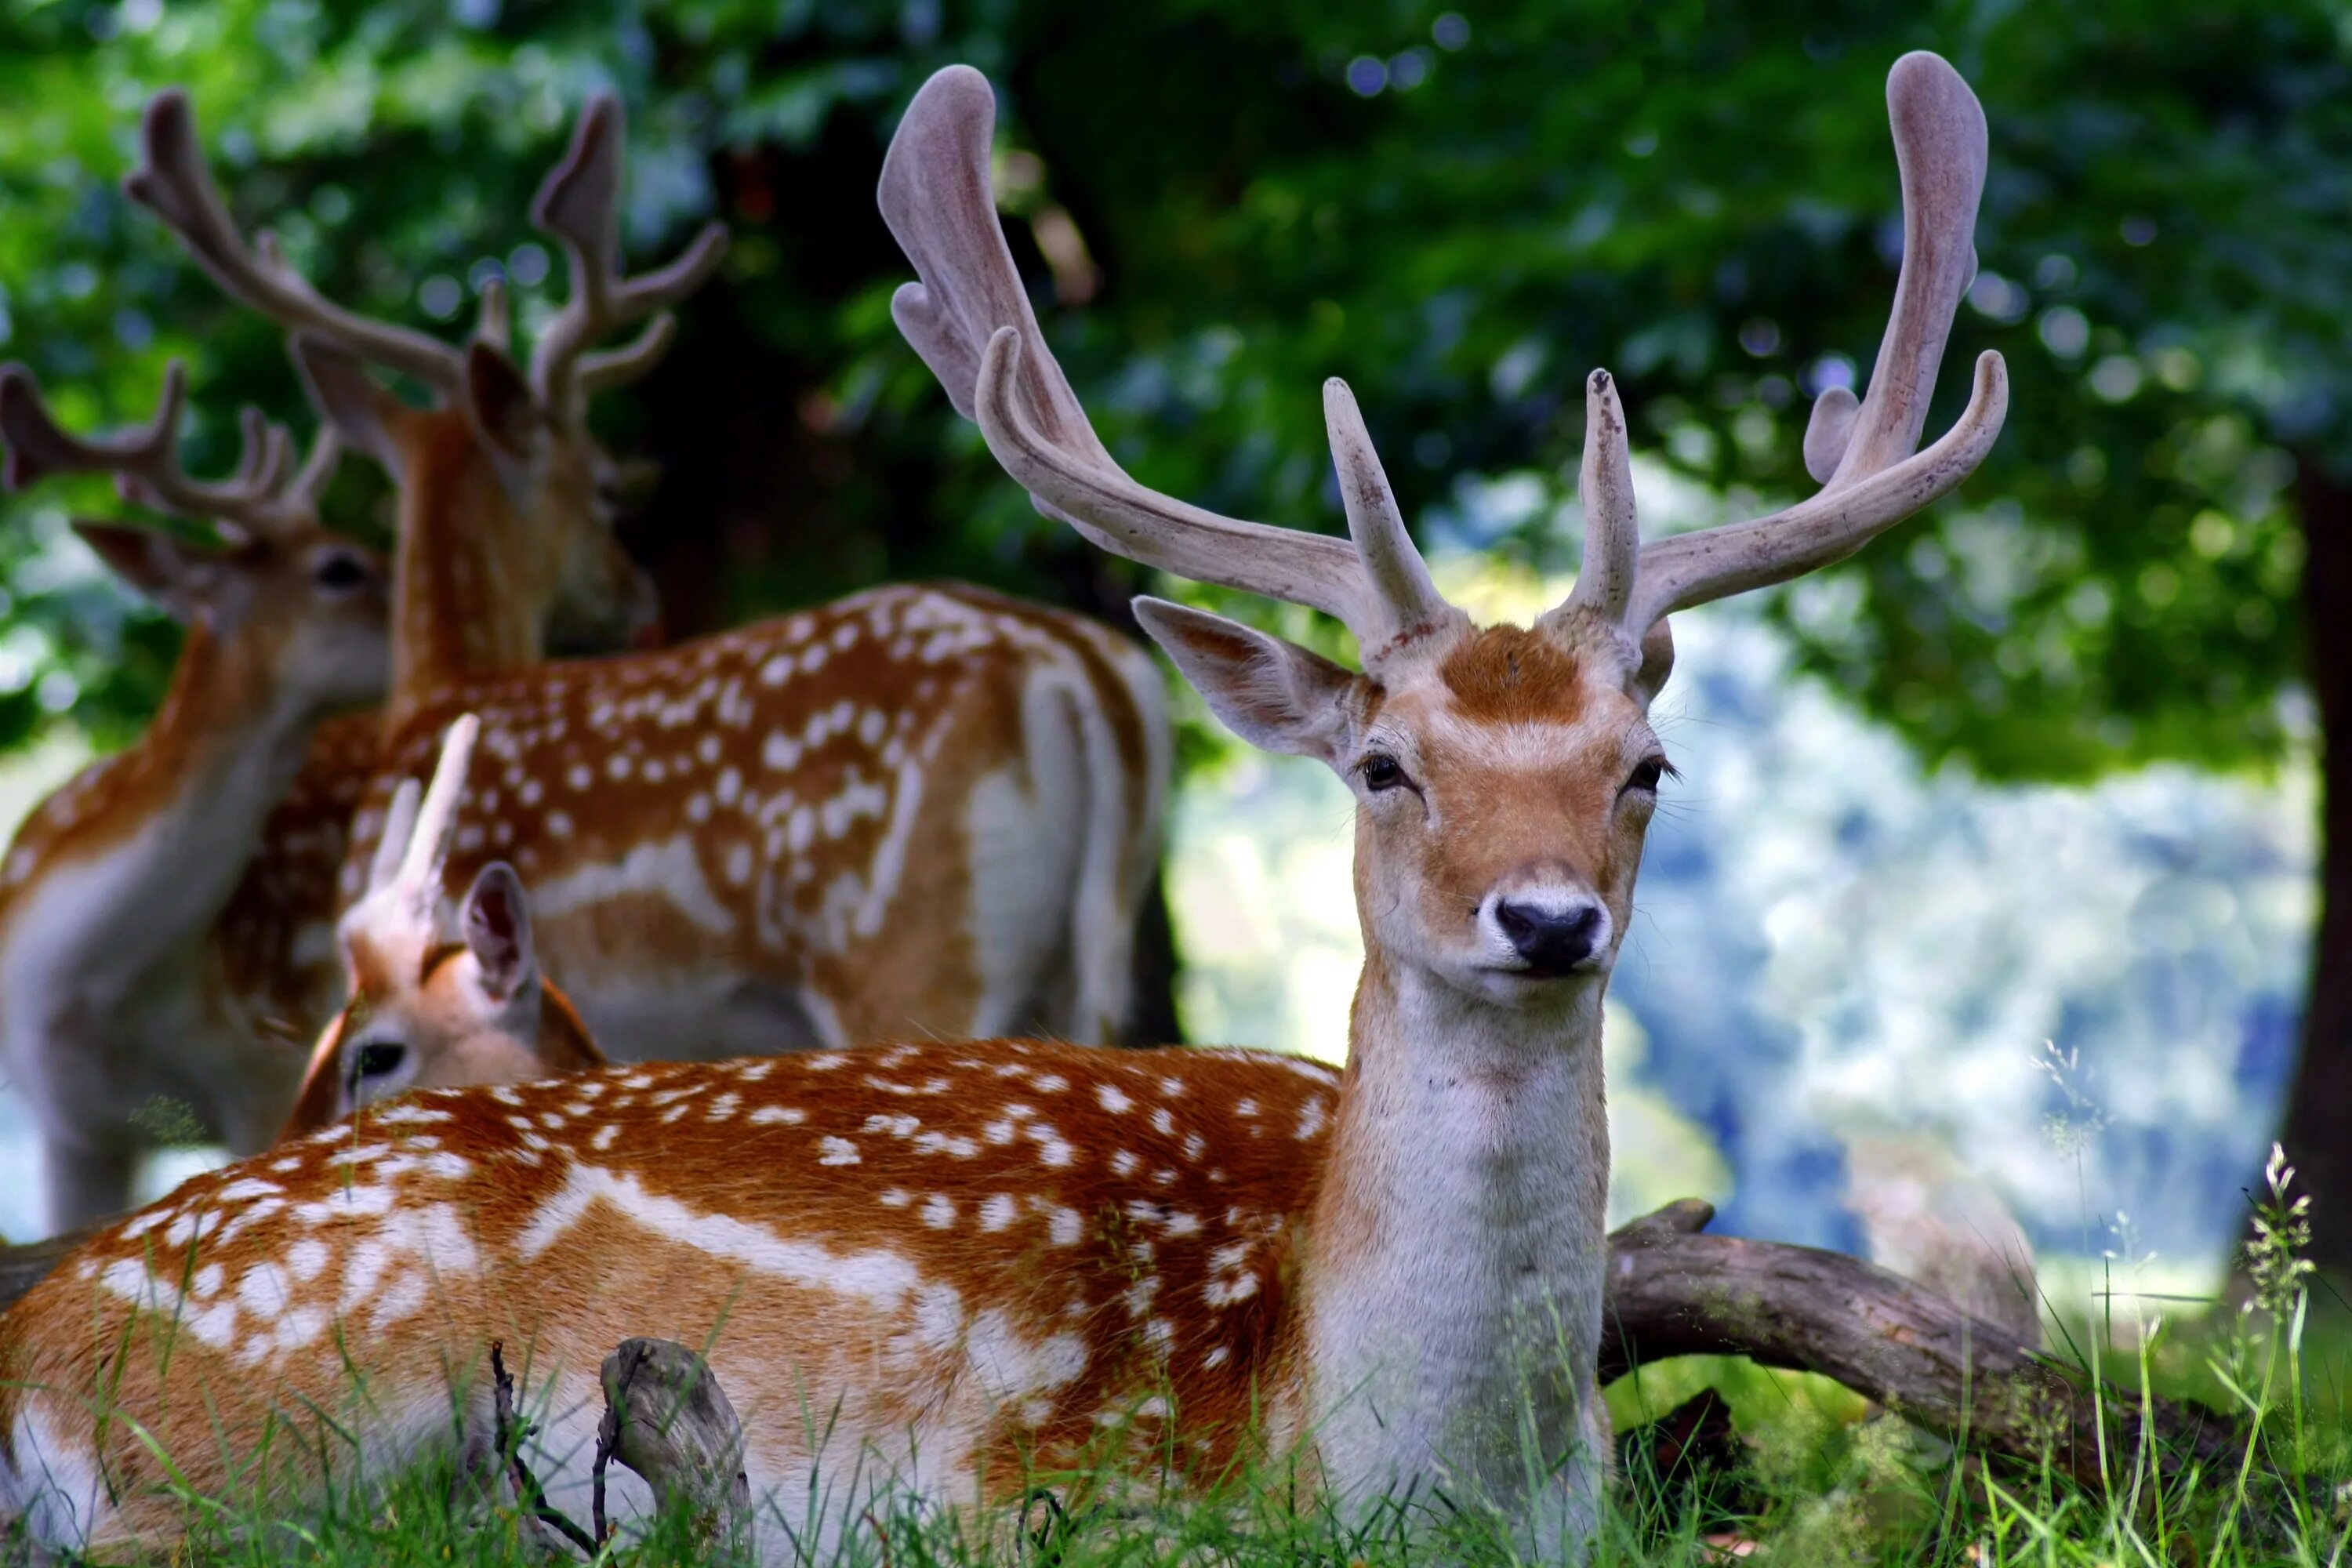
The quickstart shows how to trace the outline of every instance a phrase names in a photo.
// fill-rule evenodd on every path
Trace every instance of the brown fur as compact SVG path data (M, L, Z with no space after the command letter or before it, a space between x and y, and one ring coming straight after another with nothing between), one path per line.
M1578 658L1552 635L1512 626L1496 626L1458 642L1439 664L1438 674L1451 693L1457 711L1465 719L1481 723L1542 722L1573 724L1585 708L1584 670Z
M1131 833L1120 907L1132 910L1154 859L1159 712L1139 706L1137 685L1157 681L1139 652L1091 621L973 588L940 585L889 587L663 651L482 674L449 684L397 726L354 826L341 888L346 901L358 897L393 789L430 771L447 725L459 712L477 712L484 727L444 880L454 898L488 860L509 859L536 893L624 859L636 847L684 840L711 906L698 916L658 891L621 891L548 911L539 927L546 970L567 978L593 1017L600 987L738 981L785 994L805 988L831 1009L844 1043L918 1032L965 1036L1040 1018L991 1013L971 942L974 858L992 847L971 841L969 790L992 775L1032 790L1023 693L1038 676L1057 667L1116 742L1117 769L1087 783L1119 791ZM870 927L840 918L843 889L885 900ZM695 1043L614 1038L605 1041L621 1057L696 1049ZM1073 1026L1107 1043L1125 1020L1109 1016ZM1084 824L1056 821L1049 830L1066 842ZM896 882L876 891L894 857Z
M809 1407L880 1426L971 1401L990 1369L943 1345L901 1380L877 1385L856 1370L917 1344L923 1284L888 1306L730 1263L612 1205L593 1201L530 1251L522 1240L581 1163L625 1174L649 1198L837 1256L886 1248L923 1281L952 1286L969 1314L994 1311L1031 1339L1075 1333L1085 1364L1070 1381L989 1413L975 1462L988 1502L1011 1501L1033 1470L1164 1455L1180 1479L1211 1479L1234 1464L1252 1425L1296 1420L1297 1293L1292 1281L1328 1140L1336 1076L1310 1062L1248 1052L1108 1053L1028 1042L906 1046L725 1064L620 1067L565 1080L419 1094L281 1150L205 1176L89 1243L1 1320L0 1432L16 1435L28 1409L100 1453L121 1512L106 1536L163 1543L180 1521L145 1436L172 1455L198 1493L219 1493L272 1423L310 1429L318 1410L364 1432L374 1418L352 1404L356 1373L385 1415L480 1406L489 1341L503 1340L510 1364L589 1372L620 1338L651 1331L702 1347L756 1441L792 1450ZM364 1289L352 1289L355 1260L420 1225L446 1227L438 1245L399 1251ZM136 1312L118 1289L141 1279L184 1303L175 1313ZM299 1242L322 1245L325 1261L299 1279L282 1266ZM300 1479L310 1447L281 1438L275 1448ZM265 1265L279 1266L268 1292L239 1285ZM399 1194L388 1215L363 1195L382 1184ZM269 1350L269 1335L308 1327L307 1338Z

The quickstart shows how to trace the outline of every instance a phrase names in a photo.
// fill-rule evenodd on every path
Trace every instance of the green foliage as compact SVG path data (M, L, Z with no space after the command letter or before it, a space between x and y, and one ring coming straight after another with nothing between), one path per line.
M525 204L584 92L613 85L632 105L631 247L650 255L714 211L739 235L725 279L694 307L671 366L605 413L616 439L665 458L669 480L634 540L659 569L681 631L895 577L949 573L1080 604L1114 605L1135 577L1044 524L1003 481L888 326L887 290L907 273L870 204L881 148L907 95L938 64L970 59L1004 89L1001 168L1015 247L1047 302L1048 329L1115 451L1148 481L1223 510L1298 527L1337 523L1315 385L1335 373L1355 384L1410 511L1447 542L1556 562L1574 552L1555 509L1482 506L1463 476L1527 474L1553 498L1572 489L1585 368L1617 370L1643 446L1758 504L1804 491L1797 443L1810 394L1841 363L1867 370L1892 285L1896 197L1881 100L1885 67L1906 47L1946 51L1984 96L1994 139L1978 285L1948 353L1938 421L1957 408L1964 363L1984 346L2011 356L2016 404L1996 458L1958 502L1779 603L1813 662L1923 747L1998 773L2078 776L2135 758L2265 759L2285 736L2280 695L2299 667L2297 472L2352 458L2341 328L2352 286L2352 105L2342 23L2313 2L2105 0L2094 6L1825 5L1806 10L1594 0L1263 5L1262 0L902 0L321 4L320 0L46 0L0 16L2 349L36 367L72 420L129 419L147 408L163 359L189 355L199 388L191 462L226 462L238 400L305 420L275 332L226 304L111 183L130 161L138 103L164 82L188 84L240 219L272 225L327 289L366 309L455 332L486 269L538 275ZM63 486L0 511L0 744L60 711L112 736L152 702L171 638L62 563L61 507L103 503ZM338 489L339 513L380 523L381 479L357 473ZM1050 222L1081 237L1047 265L1033 235ZM522 286L525 326L560 291L561 277Z

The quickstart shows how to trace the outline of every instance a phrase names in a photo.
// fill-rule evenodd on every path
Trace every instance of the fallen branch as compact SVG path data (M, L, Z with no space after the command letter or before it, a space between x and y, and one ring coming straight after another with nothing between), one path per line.
M2168 1477L2193 1466L2234 1468L2243 1458L2243 1435L2227 1417L2192 1403L2158 1399L2144 1406L2139 1394L2042 1355L1916 1284L1859 1258L1814 1248L1700 1234L1714 1214L1706 1202L1684 1199L1613 1233L1601 1374L1605 1382L1640 1364L1684 1354L1738 1355L1767 1366L1820 1373L1959 1445L2032 1464L2045 1455L2085 1488L2102 1487L2102 1421L2106 1465L2116 1478L2129 1474L2145 1445Z
M65 1233L44 1240L21 1244L0 1244L0 1310L5 1310L39 1283L62 1259L97 1234L97 1226Z
M680 1510L698 1552L742 1541L751 1518L743 1431L730 1403L704 1359L685 1345L667 1340L640 1338L625 1341L603 1363L602 1380L607 1405L600 1426L594 1471L593 1521L599 1538L606 1534L604 1477L608 1460L616 1460L648 1482L659 1511Z

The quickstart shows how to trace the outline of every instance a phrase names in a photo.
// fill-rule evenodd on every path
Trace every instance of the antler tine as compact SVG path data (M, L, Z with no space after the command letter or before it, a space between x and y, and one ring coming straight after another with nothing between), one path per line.
M291 437L286 427L268 420L259 408L248 405L240 410L241 451L233 481L268 498L285 494L292 466Z
M1390 637L1444 617L1450 608L1436 587L1408 531L1351 391L1343 381L1334 376L1324 384L1327 437L1338 470L1343 506L1372 605L1384 613L1386 637L1364 645L1369 654Z
M634 381L646 374L664 357L674 342L677 330L675 314L666 310L653 317L636 337L621 348L581 354L574 374L575 384L583 397Z
M125 499L173 515L210 519L226 531L245 537L273 531L287 520L282 509L283 460L272 455L273 437L245 422L246 447L234 478L224 483L207 483L188 478L177 457L177 432L186 398L185 367L176 359L167 365L155 415L144 427L110 437L87 439L68 435L55 422L29 370L15 363L0 369L0 436L9 446L5 479L12 490L63 472L111 474Z
M435 907L442 869L456 830L456 816L478 729L478 719L467 712L454 721L446 734L436 770L419 807L394 884L415 910L429 911Z
M1045 514L1068 523L1098 547L1168 572L1307 605L1342 619L1369 654L1442 605L1401 523L1351 399L1343 388L1326 405L1357 543L1223 517L1139 486L1109 457L1045 344L996 216L989 168L994 110L992 90L981 72L958 65L936 73L911 102L887 153L878 195L883 216L921 280L900 287L893 300L894 320L962 413L979 423L994 456Z
M372 896L393 887L414 836L423 788L415 779L403 779L396 787L373 855L367 882L367 893Z
M1606 370L1594 370L1588 379L1586 435L1580 482L1585 531L1582 566L1565 608L1589 608L1612 623L1623 623L1635 584L1641 541L1630 464L1630 442L1623 410L1612 378Z
M707 280L724 255L729 237L724 224L711 222L666 267L632 278L622 272L619 260L619 200L625 120L617 98L599 93L584 110L565 158L550 173L532 204L533 222L558 240L567 255L571 296L542 335L534 354L532 378L541 399L551 409L569 409L595 391L620 384L649 370L669 345L675 326L664 326L661 315ZM592 355L590 346L607 334L650 316L656 319L635 341L619 351Z
M421 332L361 316L325 300L284 258L272 237L265 234L248 248L220 199L205 163L184 91L171 88L151 100L142 121L142 163L122 180L125 194L155 213L176 234L193 257L224 290L292 331L310 331L375 363L415 376L448 396L459 387L463 363L455 350Z
M1987 124L1979 100L1954 68L1933 52L1915 51L1899 58L1890 71L1885 93L1904 205L1905 245L1894 303L1880 352L1840 464L1824 489L1842 489L1912 455L1924 430L1940 358L1959 303L1976 270L1972 237L1989 161Z
M310 447L299 468L295 471L286 492L289 500L315 513L340 467L344 447L332 422L321 419Z
M512 339L512 319L510 297L503 279L489 278L480 286L478 311L474 338L504 354L510 351Z
M1807 467L1824 485L1813 499L1763 519L1659 541L1643 547L1624 624L1637 634L1671 611L1799 576L1848 555L1884 530L1954 489L1978 466L1998 435L2008 405L2005 365L1996 352L1979 356L1969 405L1947 436L1916 456L1943 348L1975 262L1970 238L1987 166L1987 130L1979 100L1948 63L1924 50L1903 56L1889 73L1887 97L1905 203L1906 244L1893 310L1865 398L1835 390L1820 399L1804 441Z

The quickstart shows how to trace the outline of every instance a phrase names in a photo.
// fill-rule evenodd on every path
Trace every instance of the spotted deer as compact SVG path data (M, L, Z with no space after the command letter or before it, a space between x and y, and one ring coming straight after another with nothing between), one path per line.
M457 912L457 942L444 937L440 894L459 795L470 763L479 721L465 714L451 726L427 792L410 780L399 785L377 845L366 892L339 922L350 999L317 1043L280 1142L318 1131L361 1106L417 1088L513 1083L558 1077L606 1064L570 1000L539 969L527 900L516 872L503 862L492 862L476 875Z
M599 1360L626 1336L660 1335L700 1348L741 1417L767 1561L831 1555L885 1489L980 1510L1019 1501L1034 1478L1133 1474L1147 1490L1215 1484L1242 1467L1362 1511L1381 1497L1492 1524L1529 1556L1577 1556L1589 1536L1607 1427L1593 1385L1605 1243L1600 1009L1666 759L1643 711L1668 673L1664 616L1832 561L1956 487L1988 450L2007 406L2002 363L1986 355L1958 425L1916 456L1929 387L1968 270L1986 132L1974 96L1940 59L1909 55L1889 79L1907 227L1895 306L1865 401L1825 395L1810 434L1822 492L1771 517L1645 544L1637 536L1622 412L1606 374L1587 383L1586 566L1569 599L1529 627L1476 627L1439 595L1399 516L1351 397L1335 382L1325 395L1349 538L1318 539L1211 515L1141 488L1109 465L1044 343L997 226L989 186L990 87L964 67L935 76L912 103L884 169L882 208L923 280L900 291L898 321L1017 479L1057 514L1143 561L1335 613L1363 650L1360 674L1234 622L1150 601L1144 620L1224 721L1264 747L1326 759L1356 793L1359 907L1367 954L1344 1073L1266 1052L1206 1049L1132 1054L1017 1040L911 1043L723 1063L623 1066L541 1083L420 1092L213 1176L99 1237L0 1321L0 1493L41 1542L75 1546L168 1539L180 1522L159 1455L200 1491L219 1489L275 1423L335 1436L269 1445L269 1485L314 1486L321 1452L342 1484L426 1449L490 1452L489 1343L501 1342L541 1429L525 1455L555 1503L578 1512L590 1481Z
M187 626L163 705L134 745L89 765L33 812L0 865L0 1058L39 1122L51 1223L61 1229L122 1210L138 1151L173 1135L214 1137L242 1154L266 1148L289 1104L301 1070L299 1047L266 1025L294 991L319 984L307 951L313 940L268 887L341 849L340 831L315 842L289 830L283 816L334 791L349 731L323 733L326 716L382 696L389 668L388 572L379 555L320 528L316 501L336 462L337 443L324 431L298 468L286 431L247 411L244 458L234 478L212 483L191 479L175 454L186 381L174 362L148 428L109 439L79 440L58 427L22 367L0 368L0 423L11 489L58 473L110 473L130 500L215 528L216 549L153 528L79 521L75 529L108 566Z
M352 443L383 462L400 491L394 684L380 767L355 820L341 893L358 898L388 802L401 779L422 775L456 714L478 714L482 739L447 865L453 898L495 857L535 885L542 954L614 1057L704 1057L842 1045L909 1032L982 1036L1027 1028L1108 1044L1129 1015L1133 925L1157 856L1170 743L1158 671L1133 644L1083 618L958 585L889 587L659 652L541 665L545 642L603 628L562 625L562 600L631 613L595 495L605 459L583 423L589 395L649 370L673 335L668 310L716 268L725 234L715 225L659 271L624 277L616 260L623 121L614 100L593 102L532 209L567 258L571 297L540 336L527 374L508 359L504 300L486 301L487 329L460 349L326 303L268 242L247 246L216 196L184 98L166 93L151 107L131 194L163 216L226 290L287 326L319 396ZM437 407L406 407L361 370L362 363L396 371L436 391ZM642 321L629 346L600 353L595 343Z

